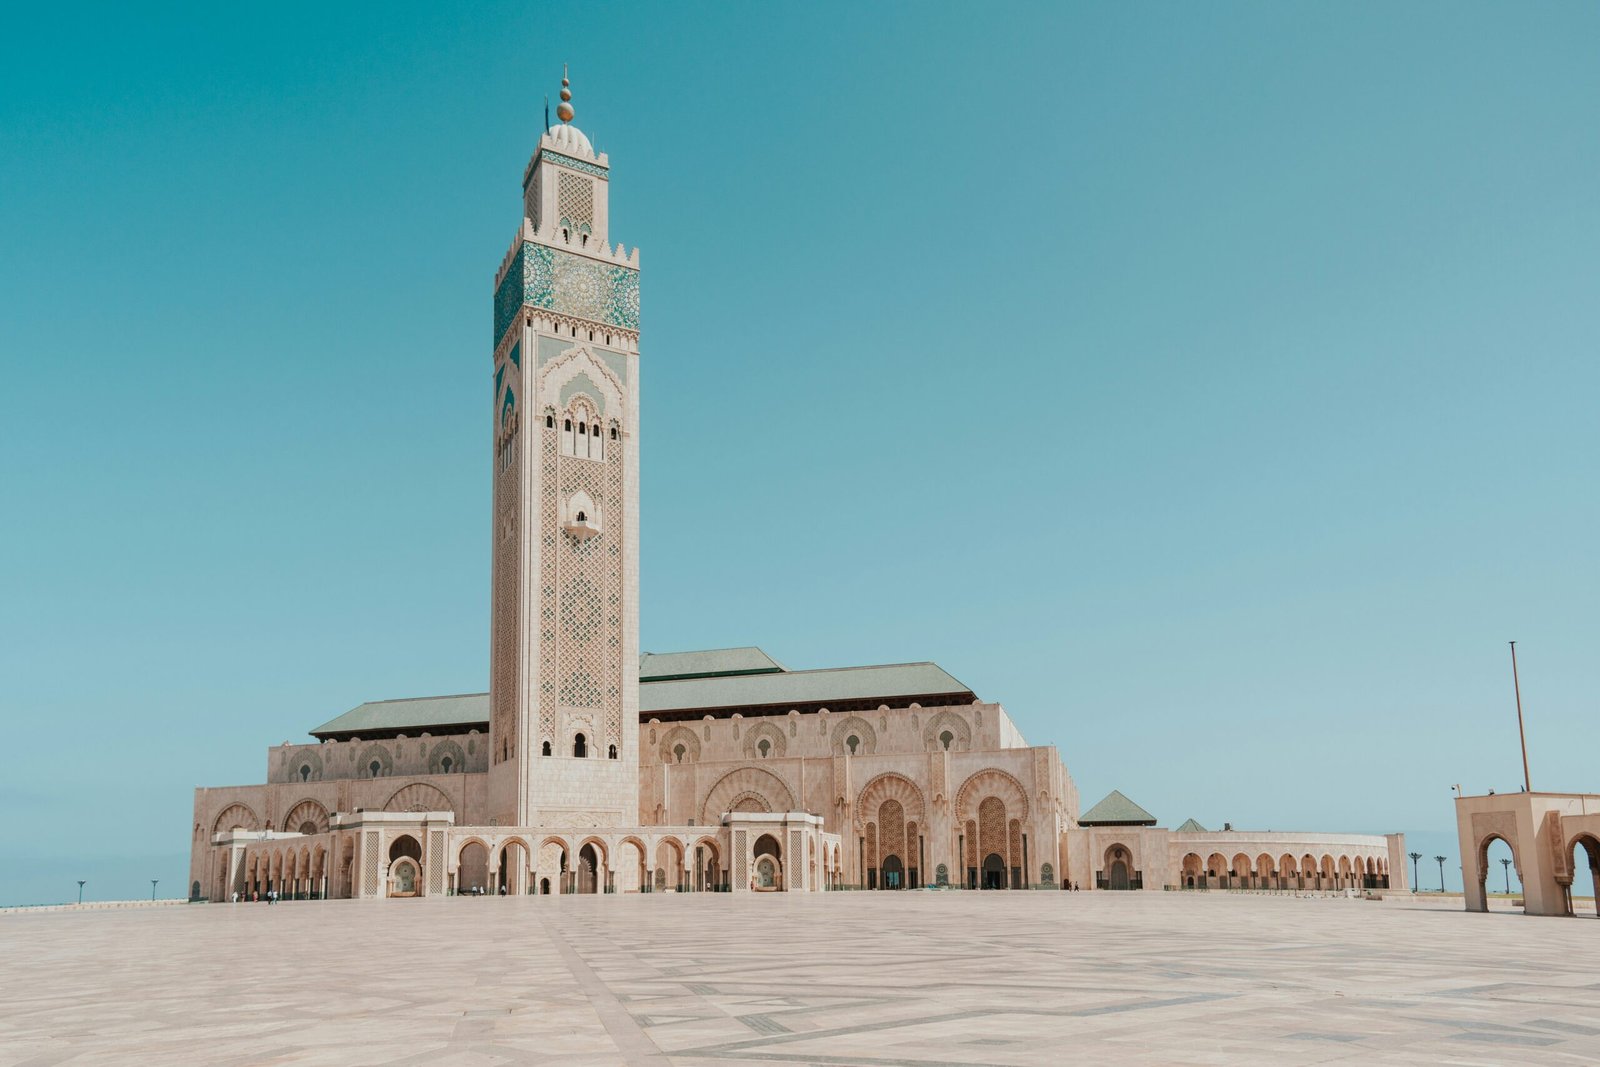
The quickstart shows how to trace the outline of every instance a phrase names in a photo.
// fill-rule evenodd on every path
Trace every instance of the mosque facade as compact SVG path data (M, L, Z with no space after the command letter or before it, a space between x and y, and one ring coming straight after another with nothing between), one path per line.
M310 731L314 741L269 749L265 783L195 790L190 897L401 898L467 893L790 892L921 889L1240 889L1349 893L1405 887L1404 837L1209 831L1192 822L1170 831L1119 792L1084 811L1056 747L1029 745L1006 713L932 662L793 671L756 647L653 655L639 651L640 253L610 241L608 160L574 124L570 88L564 78L558 125L545 130L524 173L522 220L494 280L492 385L492 576L489 692L366 703Z

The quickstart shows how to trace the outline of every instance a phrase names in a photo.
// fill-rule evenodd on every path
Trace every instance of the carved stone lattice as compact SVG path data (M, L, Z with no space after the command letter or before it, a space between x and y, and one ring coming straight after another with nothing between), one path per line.
M979 851L984 858L996 853L1003 857L1007 854L1006 835L1006 805L997 797L987 797L978 805L978 819Z
M593 179L557 171L557 215L561 225L575 231L588 232L592 229L594 221L594 188Z
M498 763L516 753L518 650L522 645L519 598L521 564L519 553L521 538L521 486L522 464L520 450L514 447L507 463L497 458L494 484L492 569L492 614L491 671L492 685L491 734L494 744L491 762ZM522 388L513 364L508 360L500 365L517 389Z
M377 896L379 882L379 835L375 833L363 834L362 877L362 896L368 897Z
M286 815L282 829L286 832L293 832L309 834L318 834L326 832L329 826L329 817L326 808L315 800L307 799L299 803Z
M903 864L910 866L905 849L905 815L903 806L897 801L892 799L884 802L879 810L880 844L880 855L886 859L891 856L899 856Z
M622 729L623 501L623 449L620 442L606 441L604 460L557 455L557 430L545 432L543 470L545 487L540 508L546 561L541 580L542 618L548 640L560 635L556 656L545 656L542 693L553 695L561 707L594 710L603 722L603 738L594 739L603 746L626 744ZM559 502L582 492L592 500L602 515L611 516L604 534L578 540L560 532Z

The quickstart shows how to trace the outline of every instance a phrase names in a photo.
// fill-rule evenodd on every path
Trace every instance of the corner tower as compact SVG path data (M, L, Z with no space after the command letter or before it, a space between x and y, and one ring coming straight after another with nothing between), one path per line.
M563 77L558 125L545 131L524 173L522 223L495 279L493 372L493 488L489 770L487 811L496 825L633 825L638 819L638 396L639 252L609 247L609 161L574 124L570 83Z

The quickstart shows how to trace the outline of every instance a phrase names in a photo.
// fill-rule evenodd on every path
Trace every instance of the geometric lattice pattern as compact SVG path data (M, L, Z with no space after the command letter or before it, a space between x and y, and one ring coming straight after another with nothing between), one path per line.
M557 217L562 227L585 233L592 231L594 217L594 192L592 179L557 171Z
M602 461L559 455L557 428L548 428L541 434L542 493L539 524L543 535L540 612L546 650L556 654L541 656L541 711L553 704L575 711L594 711L602 721L603 745L623 747L622 704L623 506L623 450L620 442L606 441L607 451ZM601 535L578 539L561 532L560 502L584 492L602 514L615 519ZM555 716L541 716L541 739L557 743ZM571 412L565 412L555 420L559 426Z

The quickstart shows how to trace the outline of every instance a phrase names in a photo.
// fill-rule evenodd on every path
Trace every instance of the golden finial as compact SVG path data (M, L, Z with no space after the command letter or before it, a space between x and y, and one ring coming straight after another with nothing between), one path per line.
M572 96L566 63L563 63L563 70L562 87L560 91L560 103L557 108L557 116L563 122L570 123L576 112L571 104Z

